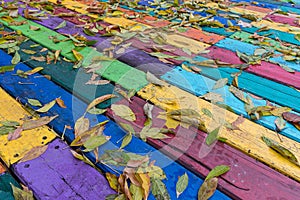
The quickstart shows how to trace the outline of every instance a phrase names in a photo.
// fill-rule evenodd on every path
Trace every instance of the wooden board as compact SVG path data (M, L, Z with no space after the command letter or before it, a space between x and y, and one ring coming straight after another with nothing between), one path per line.
M0 157L8 166L18 161L28 152L34 147L43 146L52 140L57 136L45 126L44 126L33 129L24 131L21 133L21 137L15 140L8 141L7 135L2 135L0 138ZM30 116L30 114L24 110L20 104L10 96L0 87L1 104L6 106L1 106L0 121L7 120L18 121L20 124L24 123L20 119L26 116Z
M69 147L60 139L57 139L48 144L47 150L37 158L24 162L13 165L14 173L18 176L20 180L30 188L39 199L105 199L106 195L117 193L111 189L105 177L95 169L82 161L75 158L70 151Z
M0 174L0 198L4 200L15 200L14 195L13 197L13 192L10 184L12 184L17 187L20 188L20 184L7 172Z

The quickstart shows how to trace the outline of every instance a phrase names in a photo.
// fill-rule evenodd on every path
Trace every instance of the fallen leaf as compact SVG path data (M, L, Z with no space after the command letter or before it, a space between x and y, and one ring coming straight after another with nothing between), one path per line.
M30 59L35 60L41 62L47 61L45 60L47 59L43 56L35 57L37 56L31 56Z
M201 96L200 97L210 101L214 103L221 102L225 101L224 100L221 94L216 93L212 92L209 92Z
M13 195L15 200L34 200L34 197L32 191L26 191L19 188L14 185L15 184L10 183L12 189Z
M16 65L10 65L8 66L1 66L0 69L0 73L8 72L9 71L13 71L15 66Z
M35 120L30 120L24 121L24 122L21 126L23 130L28 130L32 129L45 125L49 123L53 120L59 116L57 115L53 116L45 116Z
M39 100L34 99L30 99L29 97L28 102L29 104L33 106L40 106L38 107L42 106L42 105Z
M129 189L132 195L132 200L142 200L143 198L143 189L141 187L134 185L136 184L131 184Z
M176 109L178 110L174 110L167 112L167 115L173 116L176 115L183 116L194 117L198 118L196 117L201 117L199 113L193 109Z
M219 79L215 84L212 89L214 90L225 86L228 82L228 78L221 78L223 79Z
M145 126L141 131L139 134L141 139L145 141L146 141L146 138L159 139L163 139L168 138L170 137L162 133L161 129L159 128L152 128L149 126Z
M24 72L24 75L29 75L27 76L32 75L44 69L43 67L37 67L31 70L27 70L29 71Z
M124 138L120 147L120 149L122 149L130 143L132 139L132 135L133 134L130 133L126 134L126 136Z
M88 113L96 115L102 114L106 112L108 110L106 109L101 109L93 107L94 108L91 108L88 112Z
M185 174L179 177L177 182L176 185L176 193L178 199L179 195L183 193L186 188L187 188L189 179L188 180L188 176L185 172Z
M236 97L240 100L244 102L244 103L248 103L247 99L245 98L244 93L240 90L233 86L230 86L229 89L230 92Z
M300 34L296 34L294 37L296 38L294 39L298 39L296 40L300 41Z
M84 57L78 52L74 49L72 49L73 54L77 61L79 61L83 60Z
M206 180L205 180L201 186L198 192L198 200L207 200L213 195L217 188L218 182L218 178L214 178Z
M213 114L211 113L209 109L205 108L202 108L201 111L202 113L211 118L213 118Z
M278 153L282 156L298 166L300 166L300 165L296 157L291 151L277 143L277 142L271 139L264 136L261 137L261 138L267 145Z
M145 173L137 173L136 176L139 181L141 185L142 191L142 195L144 199L148 199L148 195L149 197L151 183L149 175Z
M61 50L56 50L54 54L54 63L55 65L57 61L61 52Z
M54 28L53 29L53 30L57 30L66 26L66 21L65 20L63 21L58 25Z
M101 134L102 135L95 135L88 138L83 144L83 145L86 149L83 150L83 152L88 152L92 151L102 145L106 143L110 138L110 136L106 136Z
M276 118L275 122L276 128L279 130L277 131L282 131L285 127L286 126L286 122L282 117L278 117L279 118Z
M113 94L106 94L108 95L104 95L99 97L95 99L90 103L86 109L86 112L90 110L90 109L103 102L112 98L116 98L117 96Z
M215 129L211 132L210 132L206 138L206 144L209 146L215 142L216 141L217 141L218 134L220 129L220 127L219 127Z
M159 86L165 86L168 84L163 81L157 78L156 76L149 72L147 72L146 77L147 81L148 81L153 84Z
M32 54L36 54L36 51L26 49L22 49L20 50L27 54L34 55Z
M75 134L75 138L76 137L87 131L89 129L90 123L88 118L80 117L75 123L74 130Z
M111 107L112 111L118 116L129 121L135 121L136 119L136 117L134 113L128 106L124 105L119 105L113 104Z
M270 110L270 113L275 116L279 116L278 117L282 116L283 113L289 112L293 109L286 107L275 107L274 109Z
M47 112L55 105L56 101L57 100L54 100L46 104L42 107L36 110L36 112L44 113Z
M205 181L206 180L208 180L213 178L216 177L220 176L224 174L230 170L230 167L226 165L221 165L214 167L209 173L206 177Z
M36 158L43 154L47 149L48 147L48 145L44 145L44 146L33 147L30 151L27 152L24 156L19 162L19 163L24 162L35 159Z
M64 102L61 98L56 98L55 100L58 105L62 108L66 108L66 106Z
M30 30L36 31L41 29L40 28L40 27L35 26L31 25L29 26Z
M110 83L110 81L108 80L90 80L84 84L91 85L105 85Z
M160 179L152 178L151 179L152 193L156 199L166 200L170 200L170 196L167 190L165 185Z
M241 115L242 116L238 116L238 118L233 122L231 124L234 130L239 130L238 126L244 122L245 120L245 118Z
M11 64L14 65L18 64L20 62L21 58L18 52L19 51L16 51L14 56L11 61Z
M118 192L118 189L119 185L117 176L113 174L107 172L106 174L105 172L106 179L107 179L109 184L111 188L117 192Z
M295 114L290 112L284 112L282 115L285 120L292 123L299 123L300 121L300 115Z
M20 127L18 127L18 128L14 130L14 131L9 133L7 137L7 140L10 141L18 139L20 136L21 138L21 132L24 130Z
M152 111L154 107L152 104L150 104L147 102L143 107L144 112L147 117L147 119L144 124L144 126L147 126L152 124Z

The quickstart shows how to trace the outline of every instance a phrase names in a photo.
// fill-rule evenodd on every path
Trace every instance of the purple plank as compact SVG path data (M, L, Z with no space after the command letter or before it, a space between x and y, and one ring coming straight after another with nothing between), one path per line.
M88 199L86 200L95 199L105 199L106 195L115 193L110 187L104 176L95 169L83 162L73 157L68 146L60 139L57 139L50 143L45 153L35 159L21 163L15 164L13 167L15 173L26 186L34 192L35 196L39 199L55 200L60 199Z

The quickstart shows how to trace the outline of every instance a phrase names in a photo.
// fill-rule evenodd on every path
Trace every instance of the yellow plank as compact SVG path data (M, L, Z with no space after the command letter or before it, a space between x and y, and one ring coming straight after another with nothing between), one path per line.
M233 7L229 8L229 11L237 14L248 14L253 15L260 18L264 18L268 13L264 13L256 11L250 10L244 8L238 7Z
M49 130L46 125L41 127L30 130L24 131L21 133L21 137L15 140L9 141L7 139L7 135L0 136L0 156L3 161L8 165L15 163L21 159L24 155L34 147L42 146L48 143L53 140L57 136ZM18 102L10 96L0 87L0 97L1 95L0 104L1 104L0 109L0 121L7 120L17 121L22 125L22 121L20 119L31 115L27 112L26 112Z
M278 23L274 22L271 22L266 20L262 20L258 22L252 22L251 24L254 26L259 27L263 27L265 26L269 28L269 29L273 29L294 34L300 34L300 28L296 27L293 27L289 25L285 24Z
M300 144L284 136L280 136L283 142L280 142L276 133L264 127L246 119L243 123L239 125L240 130L228 130L223 127L220 130L219 136L227 139L226 142L230 145L259 160L276 169L282 173L292 177L300 182L300 168L283 157L270 148L261 140L261 136L265 136L279 142L283 146L292 151L299 160L300 158ZM203 115L205 122L206 128L211 131L225 123L225 121L231 123L237 119L238 115L223 109L178 88L173 86L161 87L150 84L138 92L138 95L145 99L150 101L159 106L165 110L170 110L186 108L191 108L201 113L201 109L204 108L209 109L213 115L213 119L210 118Z
M169 35L168 34L167 40L166 42L171 45L180 48L186 48L190 50L192 52L197 54L204 50L204 49L209 47L210 45L182 36L173 34ZM123 17L107 17L102 20L110 24L114 25L118 25L125 28L132 27L130 30L134 31L143 30L144 27L151 27L151 26L130 20ZM87 5L75 1L69 0L65 0L61 3L67 8L83 14L86 14L91 17L96 18L99 16L91 14L90 14L86 11ZM48 0L51 2L57 4L56 0Z

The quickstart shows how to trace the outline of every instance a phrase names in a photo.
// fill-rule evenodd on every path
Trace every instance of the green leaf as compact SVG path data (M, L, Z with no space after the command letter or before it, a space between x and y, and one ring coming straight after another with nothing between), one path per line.
M11 61L11 64L14 65L18 64L20 62L21 58L18 52L19 51L16 51L14 56Z
M187 187L188 185L188 175L185 173L184 175L180 176L176 184L176 191L177 199L181 193L182 194Z
M135 121L136 119L136 117L134 113L128 106L124 105L119 105L113 104L111 107L111 108L116 115L120 117L129 121Z
M224 174L230 170L230 167L226 165L220 165L218 166L217 166L210 171L208 175L207 175L205 180L208 180L212 178L220 176Z
M13 194L13 195L15 199L16 200L34 200L33 194L32 191L25 191L15 186L11 183L10 184L12 188Z
M291 151L277 143L277 142L271 139L264 136L261 137L264 142L271 148L281 155L282 156L298 166L300 166L298 161L296 157Z
M66 21L65 20L62 22L54 28L52 29L57 30L66 26Z
M0 49L5 49L14 47L19 43L17 42L14 42L10 43L6 43L0 44Z
M28 102L29 104L33 106L42 106L42 105L39 100L34 99L30 99L29 97Z
M208 116L208 117L213 118L213 116L209 109L205 108L203 108L201 109L202 113L203 113Z
M27 54L34 55L32 54L36 54L36 51L26 49L22 49L20 50Z
M135 131L133 127L129 124L124 123L120 122L119 125L126 131L131 134L135 134Z
M133 184L131 184L130 187L130 189L129 189L132 195L132 200L142 200L143 198L143 190L142 188L137 186Z
M210 145L216 141L217 139L220 128L219 126L218 128L217 128L211 132L210 132L206 138L206 144L209 145Z
M222 78L224 79L219 79L215 84L212 89L214 90L225 86L228 82L228 78Z
M164 183L159 179L155 178L151 178L152 193L156 199L161 200L170 200L170 196L168 192Z
M159 128L150 128L150 126L145 126L140 133L140 138L145 141L147 137L148 138L157 139L163 139L168 138L170 137L162 133L163 131Z
M36 112L44 113L47 112L55 105L56 101L57 100L54 100L46 104L42 107L36 110Z
M124 148L126 146L131 142L132 138L132 134L130 133L128 133L124 138L120 147L120 149Z
M95 33L93 32L89 29L85 28L84 31L85 34L89 36L95 36Z
M0 135L4 135L9 134L9 133L14 131L16 128L14 127L5 126L1 126L0 129Z
M16 121L4 120L6 121L0 121L0 125L1 124L4 126L11 127L15 127L20 125L20 123Z
M1 66L0 69L0 73L3 73L9 71L13 71L15 66L16 65L9 65L7 66Z
M110 137L103 135L94 135L96 136L92 136L85 141L83 145L86 149L82 151L87 152L92 151L98 147L106 143L110 138Z
M94 107L92 109L88 110L88 113L98 115L98 114L102 114L106 112L108 110L106 109L101 109Z

